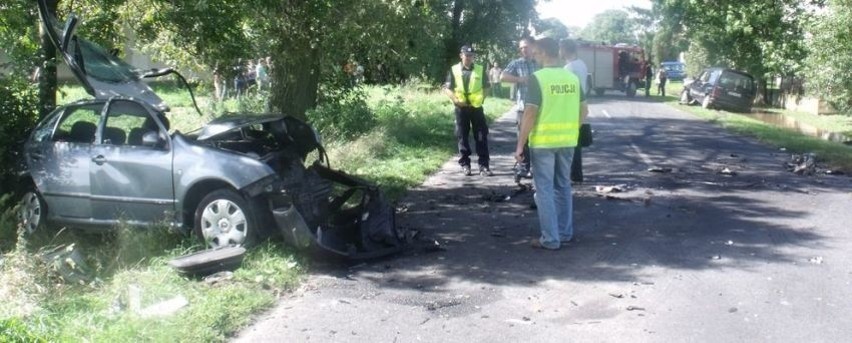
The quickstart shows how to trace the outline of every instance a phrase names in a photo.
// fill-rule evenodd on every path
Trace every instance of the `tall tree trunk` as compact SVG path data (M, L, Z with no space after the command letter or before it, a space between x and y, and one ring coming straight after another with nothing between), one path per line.
M41 45L39 64L40 71L38 80L39 98L39 118L43 118L53 110L56 106L57 76L56 62L57 52L53 43L45 30L44 24L39 22L39 37ZM46 3L48 10L51 14L55 15L59 0L47 0Z
M320 73L320 60L319 51L311 45L310 38L295 36L287 42L283 42L276 46L276 53L273 57L273 71L271 77L272 81L270 105L272 110L298 118L305 119L307 110L312 109L317 105L318 88Z
M451 33L450 38L446 43L445 50L445 65L450 65L457 61L461 42L461 18L463 10L465 6L465 0L455 0L452 11Z

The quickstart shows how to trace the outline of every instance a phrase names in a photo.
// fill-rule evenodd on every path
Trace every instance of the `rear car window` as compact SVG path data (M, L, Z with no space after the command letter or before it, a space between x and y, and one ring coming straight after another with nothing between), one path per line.
M752 79L744 75L736 73L726 72L722 76L719 82L719 85L727 89L743 92L748 92L753 90L753 83Z

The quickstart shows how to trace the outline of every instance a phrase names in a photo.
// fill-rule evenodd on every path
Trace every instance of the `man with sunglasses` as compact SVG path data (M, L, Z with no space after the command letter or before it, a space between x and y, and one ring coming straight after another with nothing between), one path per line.
M520 58L511 61L503 71L501 77L501 81L515 84L516 93L515 98L517 102L516 108L518 128L520 131L520 124L523 118L523 113L528 89L527 85L529 78L534 72L538 70L538 66L532 57L532 45L534 41L531 37L523 37L519 42L519 48ZM530 167L529 150L528 145L523 156L523 160L519 162L516 172L518 176L531 177Z

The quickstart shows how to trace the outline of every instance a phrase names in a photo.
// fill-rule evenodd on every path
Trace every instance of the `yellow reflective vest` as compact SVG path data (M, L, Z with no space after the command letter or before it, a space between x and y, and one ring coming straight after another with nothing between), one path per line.
M473 65L473 69L470 75L467 92L465 89L462 74L462 64L458 63L451 68L454 79L455 86L453 90L457 98L473 107L482 107L485 97L483 89L484 69L482 65L476 64Z
M534 73L541 91L541 102L538 115L529 137L529 146L536 148L550 148L573 147L577 145L579 133L580 119L581 86L578 78L573 73L560 67L551 67L542 69Z

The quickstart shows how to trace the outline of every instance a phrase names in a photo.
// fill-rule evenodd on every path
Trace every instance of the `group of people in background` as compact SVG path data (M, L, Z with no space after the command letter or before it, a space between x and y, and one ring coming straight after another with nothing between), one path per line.
M270 71L272 66L270 56L265 58L249 59L245 60L241 59L237 59L236 63L228 68L216 68L213 75L217 98L221 100L230 97L240 98L253 90L259 93L270 89Z
M526 177L532 177L536 192L534 197L538 214L541 236L531 242L534 248L556 250L573 239L573 210L571 181L582 182L582 176L579 150L580 127L589 111L585 101L585 76L588 72L584 63L577 58L576 43L570 40L558 42L551 38L535 39L528 37L519 40L519 58L511 62L501 71L497 65L486 71L482 64L474 63L475 50L467 44L460 49L460 62L450 68L443 90L452 102L455 110L455 131L459 154L458 162L464 176L472 175L471 162L470 133L474 137L480 176L494 176L489 166L488 129L483 107L486 91L491 87L491 94L495 95L493 88L498 87L501 81L514 84L513 95L517 122L516 173ZM573 168L579 169L579 175L574 175Z

